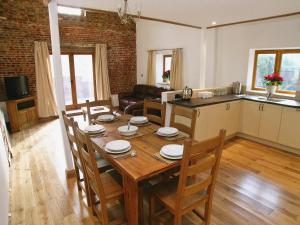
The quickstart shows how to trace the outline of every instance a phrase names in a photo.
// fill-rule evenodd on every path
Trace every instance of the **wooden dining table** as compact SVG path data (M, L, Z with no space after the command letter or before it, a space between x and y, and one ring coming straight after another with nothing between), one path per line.
M91 136L92 142L95 149L104 158L111 163L114 168L122 175L123 179L124 198L125 206L125 211L127 218L128 224L133 225L139 225L139 203L139 192L139 188L141 188L141 184L148 180L180 165L180 160L169 161L165 161L155 156L165 144L183 144L183 138L176 140L168 140L155 134L155 132L159 127L158 125L151 123L138 127L137 134L132 137L126 137L119 134L117 128L123 125L127 125L129 117L128 115L123 115L115 121L111 122L101 122L100 124L105 126L106 130L105 134L100 136ZM104 150L105 144L113 140L120 140L118 139L128 140L136 154L134 157L131 156L116 158L116 156L109 153Z

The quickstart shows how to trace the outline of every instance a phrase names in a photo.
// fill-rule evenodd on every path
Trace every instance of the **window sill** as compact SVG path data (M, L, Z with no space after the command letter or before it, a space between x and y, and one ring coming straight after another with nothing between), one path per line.
M276 94L272 94L272 96L280 98L289 99L295 100L294 99L296 98L296 94L292 94L278 93L274 93ZM254 90L247 90L246 93L247 94L265 95L266 95L266 91Z

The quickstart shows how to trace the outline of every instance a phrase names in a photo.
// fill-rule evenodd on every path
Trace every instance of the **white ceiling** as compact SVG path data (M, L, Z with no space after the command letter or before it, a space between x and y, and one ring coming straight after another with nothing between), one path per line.
M178 22L204 27L211 26L212 22L215 21L219 24L227 23L272 16L300 11L300 0L128 0L131 13L134 13L137 7L141 7L143 16L156 18ZM118 5L122 4L122 0L58 0L58 3L71 6L115 11Z

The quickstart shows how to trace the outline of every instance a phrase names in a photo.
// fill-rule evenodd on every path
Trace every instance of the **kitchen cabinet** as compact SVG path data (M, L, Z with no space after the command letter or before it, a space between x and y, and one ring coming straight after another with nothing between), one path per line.
M241 128L241 132L248 135L255 136L255 137L259 136L259 128L260 124L261 114L260 107L261 109L261 103L254 102L250 101L243 101L242 104L242 109Z
M249 101L243 101L241 132L242 133L274 142L277 142L280 127L282 108L283 107L270 104L261 103Z
M270 104L261 104L260 111L261 109L261 114L259 130L259 136L260 138L274 142L278 142L278 136L280 128L281 118L282 112L282 108L283 107Z
M240 101L234 101L236 102L221 103L209 106L201 107L197 108L197 117L196 121L195 134L194 136L197 141L200 141L214 137L218 135L220 129L226 129L227 133L226 132L227 136L232 135L238 132L240 120Z
M279 143L288 146L295 148L300 149L300 109L291 108L285 107L283 107L281 123L280 126L280 130L278 140Z

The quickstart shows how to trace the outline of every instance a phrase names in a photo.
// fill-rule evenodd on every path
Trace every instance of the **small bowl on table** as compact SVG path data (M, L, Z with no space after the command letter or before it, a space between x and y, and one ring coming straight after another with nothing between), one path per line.
M125 126L118 127L118 132L122 135L127 136L131 136L136 134L138 129L138 127L136 126L131 125L129 126L125 125Z

